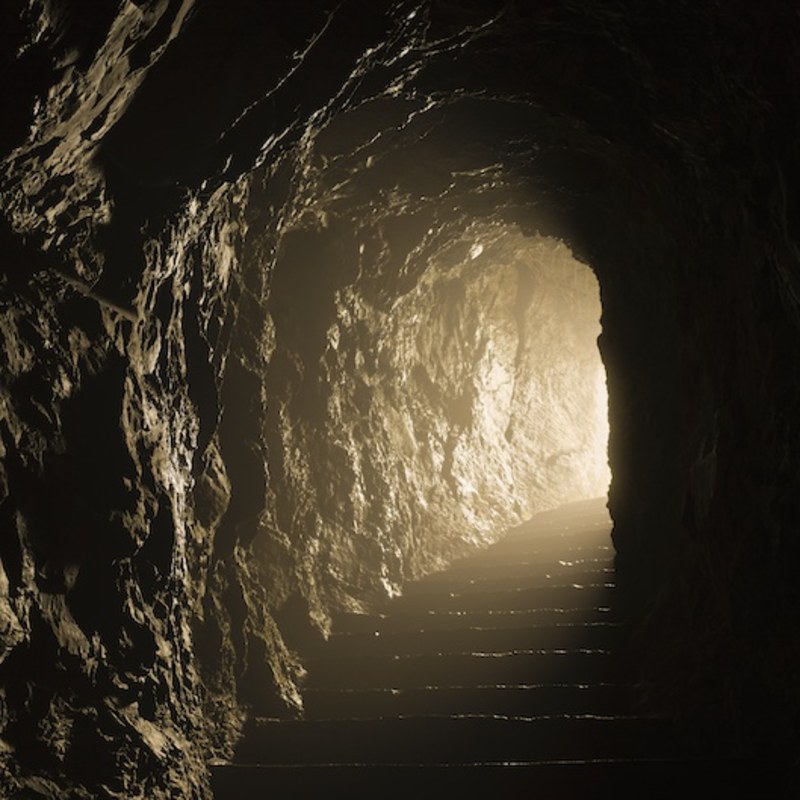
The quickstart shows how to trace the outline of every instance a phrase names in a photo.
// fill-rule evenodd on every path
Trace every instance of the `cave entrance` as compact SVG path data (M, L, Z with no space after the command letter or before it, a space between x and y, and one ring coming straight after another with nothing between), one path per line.
M477 226L431 262L416 286L394 304L383 340L391 343L386 356L399 383L393 406L403 411L414 432L415 446L410 462L412 473L441 475L442 490L452 496L457 512L473 531L486 535L563 504L606 495L610 477L607 458L608 424L606 373L596 342L600 333L601 306L597 278L588 266L576 260L565 243L553 238L523 235L517 228Z
M360 608L378 598L400 594L404 584L489 544L539 512L607 493L609 478L607 458L608 422L605 371L598 348L601 310L598 283L594 273L559 239L530 235L513 224L478 220L433 234L426 226L416 244L408 245L399 269L391 257L389 227L353 230L334 224L285 237L272 283L273 353L267 378L272 391L268 424L272 504L264 524L282 535L307 571L324 562L326 589L336 607Z

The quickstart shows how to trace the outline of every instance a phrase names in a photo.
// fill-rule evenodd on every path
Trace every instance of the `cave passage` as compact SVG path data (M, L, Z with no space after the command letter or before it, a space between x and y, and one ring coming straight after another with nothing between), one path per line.
M676 752L681 769L656 747L647 759L563 764L580 789L617 784L651 798L658 789L715 796L733 757L754 776L777 761L785 796L798 796L800 753L800 591L800 423L800 151L797 140L800 16L793 0L767 4L551 0L299 0L286 4L236 0L156 0L99 4L93 0L9 0L0 4L0 627L0 797L207 799L210 760L225 762L234 782L244 726L273 731L281 744L255 753L305 752L299 738L314 650L336 642L338 621L370 625L355 644L386 649L383 609L413 606L415 586L453 580L472 604L475 576L443 575L469 559L492 582L499 548L510 554L508 596L518 601L519 548L528 549L535 601L504 616L488 605L483 642L453 632L447 660L475 669L472 696L491 718L471 742L507 741L514 763L535 725L502 717L518 700L497 674L491 704L482 704L485 672L516 658L557 667L568 644L588 666L620 630L636 649L631 700L646 715L627 728L635 745L642 722L676 720L699 746ZM553 742L607 744L602 720L551 719L551 714L621 707L582 688L593 669L558 696L543 713L540 751L520 781L543 779ZM574 501L604 504L609 511L589 527L599 550L545 559L513 531ZM581 639L567 640L561 622L579 586L610 590L611 575L625 617L619 628L579 615ZM456 738L436 720L408 726L380 763L390 765L406 740L430 754ZM306 771L260 770L258 797L280 795L280 781ZM385 651L394 670L418 654L419 616L408 647ZM443 622L469 623L446 586L439 596ZM357 740L319 718L314 735L339 747ZM397 709L393 686L369 686L364 708L374 714L376 696ZM550 654L529 638L537 617L554 629ZM482 752L474 765L497 796L497 773ZM782 795L729 779L742 798ZM699 789L696 751L709 767ZM373 775L382 792L396 773ZM379 740L362 726L365 752ZM587 589L583 611L601 610Z
M273 396L268 426L276 524L292 542L303 541L305 529L320 533L331 573L340 583L346 606L348 587L371 581L377 597L396 595L404 582L437 569L544 510L573 501L606 495L609 479L607 458L608 422L605 372L597 346L601 311L597 278L589 267L575 259L566 244L554 238L524 235L517 227L473 219L429 251L413 282L398 287L386 302L377 302L374 281L366 267L347 274L340 232L305 230L285 238L273 280L276 289L269 310L275 328L268 380ZM353 246L364 259L364 244Z

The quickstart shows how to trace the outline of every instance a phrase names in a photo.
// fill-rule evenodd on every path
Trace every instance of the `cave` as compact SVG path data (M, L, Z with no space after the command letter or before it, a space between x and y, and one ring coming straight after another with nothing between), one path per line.
M800 696L797 684L800 457L798 150L800 15L790 0L763 6L714 2L448 0L255 2L251 0L7 0L0 10L0 241L0 796L18 798L224 798L212 775L237 761L254 718L301 725L309 656L331 641L338 617L373 614L422 581L511 537L528 521L606 494L616 588L633 661L637 709L690 729L705 749L712 787L743 766L767 796L793 797L798 790ZM654 777L627 763L615 792L593 795L540 766L523 776L533 789L546 777L551 796L634 796L629 783Z

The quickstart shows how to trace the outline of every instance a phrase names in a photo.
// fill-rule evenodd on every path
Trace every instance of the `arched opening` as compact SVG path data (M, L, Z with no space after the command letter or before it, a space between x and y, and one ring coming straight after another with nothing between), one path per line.
M406 226L401 247L417 259L403 283L395 276L376 282L374 243L380 240L387 262L398 257L385 219L363 221L355 231L347 218L294 231L285 237L273 272L271 354L267 377L272 399L267 424L273 504L263 525L290 543L300 562L309 531L314 531L313 548L326 559L327 584L306 573L335 608L354 607L400 592L403 584L489 543L537 513L576 500L606 495L609 479L607 455L608 420L605 372L597 346L601 312L597 278L557 239L523 234L517 226L475 220L454 230L412 229L401 216L388 222ZM297 620L286 619L287 636Z

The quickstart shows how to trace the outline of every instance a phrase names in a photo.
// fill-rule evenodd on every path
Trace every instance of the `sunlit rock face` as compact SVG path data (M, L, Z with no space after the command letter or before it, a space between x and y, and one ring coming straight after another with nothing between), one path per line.
M403 222L402 212L392 207L351 232L355 265L342 258L343 232L306 230L289 233L276 264L269 310L275 326L275 347L266 376L271 392L267 419L272 497L268 522L270 536L280 535L295 543L291 554L306 564L300 592L316 586L327 602L315 611L322 616L331 603L353 605L382 594L399 592L403 579L415 577L476 545L494 540L510 526L563 502L605 494L608 485L605 375L596 345L600 310L596 278L587 266L577 263L564 245L547 239L529 239L513 228L474 225L439 248L429 245L404 287L385 300L375 295L377 260L367 252L367 242L389 248L382 225ZM321 303L310 282L318 279L343 283ZM328 580L320 582L319 564L326 564ZM385 276L381 289L386 292L393 278ZM406 240L409 250L427 243Z
M585 265L596 271L602 299L601 350L608 378L610 490L619 580L640 622L649 699L660 709L741 724L732 730L785 747L800 710L796 687L800 408L796 148L798 20L792 5L730 9L719 3L641 3L297 2L281 6L244 0L122 2L103 9L83 0L13 0L0 6L1 153L0 404L0 794L40 797L202 798L207 758L227 755L244 713L298 714L303 641L324 629L333 608L370 603L536 509L603 487L601 376L596 363L597 289Z

